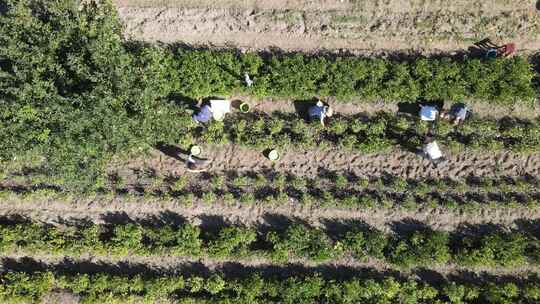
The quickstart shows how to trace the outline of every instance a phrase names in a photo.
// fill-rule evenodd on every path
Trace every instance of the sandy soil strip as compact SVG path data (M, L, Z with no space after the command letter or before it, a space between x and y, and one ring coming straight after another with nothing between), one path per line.
M434 0L427 4L423 1L392 0L388 1L366 1L356 4L334 1L308 1L306 5L299 1L286 1L287 5L282 6L284 1L239 1L226 1L222 4L205 1L164 1L153 3L146 1L117 1L119 16L126 26L125 34L131 39L153 42L159 41L167 43L180 42L197 45L238 47L244 49L266 49L274 47L291 51L347 50L359 53L387 50L391 52L398 50L412 50L434 53L467 49L474 42L490 36L498 43L510 41L517 43L519 50L530 53L540 48L540 17L531 1L515 1L511 4L494 4L483 1L456 1L456 5Z
M532 119L540 117L540 103L537 102L531 105L520 104L510 105L494 105L486 102L464 101L469 107L474 115L480 117L499 119L505 117L517 117L525 119ZM374 114L381 111L393 113L398 113L400 110L400 103L396 102L366 102L361 100L355 99L348 101L339 101L334 98L323 99L330 104L334 109L336 113L345 115L368 114ZM263 99L256 99L249 96L235 95L235 96L226 97L232 100L241 100L250 104L253 111L259 111L267 113L277 112L296 113L295 103L301 103L306 101ZM444 106L449 109L450 104Z
M529 174L535 176L540 175L540 152L528 155L509 152L479 152L446 153L447 160L436 167L429 161L412 152L400 151L366 154L338 149L322 150L316 149L295 151L291 150L281 151L282 155L280 161L273 163L266 158L261 151L244 148L234 145L229 145L221 147L204 147L205 154L202 156L213 159L208 171L255 171L272 169L302 176L314 176L324 171L338 171L351 172L358 176L379 176L386 174L414 179L427 178L464 178L470 176L517 176ZM133 170L145 168L154 168L159 174L176 176L188 174L185 170L184 162L157 151L154 155L139 161L133 161L126 166Z
M106 257L88 257L75 258L60 256L36 254L31 256L31 261L25 254L13 254L11 255L3 256L2 265L4 269L28 269L35 265L39 268L60 269L76 269L80 271L99 271L127 273L135 274L143 271L146 273L200 275L205 275L217 271L231 277L261 272L265 275L296 275L315 271L330 277L336 276L342 279L368 272L397 276L403 276L416 275L421 279L429 282L449 276L463 280L471 280L486 277L500 276L525 277L530 274L538 272L538 266L523 266L512 268L490 268L480 267L466 268L453 264L417 269L397 269L385 263L377 261L358 262L351 258L344 258L322 263L312 263L292 258L287 264L274 263L267 259L263 258L241 259L222 261L205 258L197 259L167 256L153 257L131 256L127 259ZM31 265L20 265L25 262Z
M358 223L362 222L389 233L403 228L426 225L439 230L452 231L464 225L502 225L512 228L525 228L526 222L540 221L540 210L522 207L506 208L485 208L474 211L454 212L442 209L431 209L412 211L401 209L350 209L326 208L304 205L294 201L278 205L272 205L261 202L254 204L244 204L240 203L228 204L217 203L207 204L200 201L189 204L172 199L138 198L130 199L119 197L106 198L102 197L65 199L65 200L41 197L34 199L22 200L15 196L3 198L0 202L0 216L16 217L23 216L43 222L54 224L66 222L75 222L85 219L98 223L120 223L132 220L158 222L171 220L178 222L187 221L196 225L214 228L229 224L242 224L247 226L284 228L292 221L301 221L316 227L332 230L341 223L349 225L354 222Z
M409 11L421 8L427 11L438 11L443 9L464 11L470 9L481 9L493 11L509 11L519 9L529 9L534 10L534 0L493 1L489 3L481 0L455 0L449 3L447 0L343 0L221 0L217 1L213 0L115 0L113 1L117 6L124 7L155 7L159 6L168 7L195 8L248 8L271 9L290 9L313 10L341 10L362 9L366 10L371 9L391 9L394 11Z

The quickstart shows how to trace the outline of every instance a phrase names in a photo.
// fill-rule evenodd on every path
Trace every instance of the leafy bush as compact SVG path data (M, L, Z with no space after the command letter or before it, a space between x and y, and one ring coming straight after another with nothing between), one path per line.
M531 291L539 288L538 282L530 282L519 286L512 283L496 283L492 281L464 285L451 281L439 285L415 281L411 278L398 280L388 276L374 279L364 275L359 275L343 280L332 280L323 278L322 274L269 277L264 278L258 273L242 278L229 278L211 271L209 277L169 275L162 274L158 276L146 274L125 275L100 272L90 274L82 273L33 272L29 273L11 270L0 273L0 300L7 303L22 302L40 303L50 291L59 290L77 295L85 303L124 303L128 302L159 303L166 301L179 301L183 303L295 303L334 303L338 304L361 303L424 303L428 304L449 303L534 303L537 298Z
M526 250L530 241L524 234L517 232L508 232L499 230L484 234L480 234L468 235L461 237L453 244L453 248L457 262L467 265L483 265L494 266L499 265L509 267L520 265L526 262L528 253Z
M65 226L58 227L30 222L16 224L0 223L0 254L45 252L50 254L79 256L83 254L103 255L112 254L118 256L139 255L208 256L218 258L269 257L279 262L285 262L295 258L309 261L322 262L348 254L361 261L367 258L375 258L406 267L444 264L453 261L472 266L496 266L511 267L528 262L531 265L539 262L535 250L525 250L537 248L539 240L534 236L516 232L484 234L478 233L462 237L459 231L449 233L427 229L421 229L393 237L371 227L363 228L354 225L347 228L342 235L334 236L326 233L321 229L299 224L292 224L285 231L273 230L258 234L253 228L238 226L225 227L216 231L207 230L202 236L200 228L187 223L180 225L164 224L149 226L133 223L108 226L88 224L82 228L75 226ZM458 240L449 244L449 237Z
M397 238L394 245L389 248L389 260L396 264L407 267L418 265L445 264L450 259L449 246L448 247L449 237L448 233L440 231L434 231L430 229L424 229L420 230L417 230L411 233L405 238Z
M307 227L300 224L294 224L287 229L281 236L274 232L270 232L267 236L267 240L273 245L273 257L278 260L285 261L293 256L304 257L317 261L324 261L329 259L338 254L332 247L329 237L321 230Z
M233 255L244 255L248 252L249 246L252 243L256 240L256 233L252 229L239 227L229 227L222 229L219 233L218 238L212 241L209 245L209 253L217 257L227 257Z
M387 245L388 239L386 235L380 231L376 230L362 231L354 229L353 231L349 231L345 236L344 244L346 250L352 252L358 259L362 259L369 256L381 259L384 258L384 249Z

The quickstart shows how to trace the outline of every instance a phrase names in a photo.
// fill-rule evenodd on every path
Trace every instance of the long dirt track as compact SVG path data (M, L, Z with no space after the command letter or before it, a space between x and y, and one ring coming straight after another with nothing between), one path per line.
M153 42L175 43L179 42L196 45L224 47L237 47L245 49L266 49L274 47L290 51L298 51L345 50L359 53L407 51L420 51L424 53L435 53L466 49L475 42L487 37L499 42L516 42L519 50L530 53L540 48L540 16L534 0L502 0L492 1L470 0L442 1L402 0L347 0L343 1L317 0L308 1L288 0L202 1L184 0L117 0L118 13L126 26L126 33L131 39Z

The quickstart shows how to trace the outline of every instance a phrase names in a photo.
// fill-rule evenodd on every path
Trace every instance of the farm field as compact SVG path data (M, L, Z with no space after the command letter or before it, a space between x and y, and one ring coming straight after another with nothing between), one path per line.
M0 303L420 303L525 304L540 303L540 69L537 58L539 15L535 1L492 1L386 0L362 1L230 0L216 1L166 0L84 1L0 0ZM234 109L224 120L198 124L192 118L200 102L221 97L250 104L248 113ZM433 124L418 118L421 101L444 103L445 109L465 102L473 113L457 126L440 118ZM487 59L466 48L488 35L495 40L517 42L518 50L514 57ZM319 98L329 102L336 113L324 125L305 119L307 108ZM445 156L437 165L419 154L428 133L437 140ZM189 172L186 161L194 144L202 150L201 157L212 160L203 172ZM267 154L274 148L281 158L272 162ZM244 72L253 77L253 86L246 86Z

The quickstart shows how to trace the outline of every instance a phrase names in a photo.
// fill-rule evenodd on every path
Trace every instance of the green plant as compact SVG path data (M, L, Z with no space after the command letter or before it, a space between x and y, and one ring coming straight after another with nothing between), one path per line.
M41 302L50 291L59 290L77 295L85 303L103 303L150 302L179 301L183 303L225 302L246 304L255 302L306 303L320 303L324 302L340 304L357 303L445 303L449 301L453 303L533 303L537 298L535 292L539 287L537 282L527 282L521 286L511 283L498 283L491 279L488 283L460 284L453 281L438 284L416 281L411 277L399 279L380 274L374 278L364 274L341 280L326 279L319 273L304 275L263 276L257 272L244 278L230 278L211 270L208 277L191 275L183 276L163 274L154 275L146 274L127 275L122 273L116 274L97 272L92 274L73 272L63 274L55 271L37 272L24 272L11 269L0 274L0 299L5 303L26 302Z
M211 255L222 258L227 257L233 255L239 255L239 256L247 254L250 244L256 240L256 233L252 229L239 227L228 227L221 230L219 234L217 239L211 241L209 245L209 251Z
M312 229L300 224L294 224L288 228L284 234L280 236L274 233L272 233L267 236L267 240L273 245L275 253L274 257L279 260L283 260L286 259L292 255L300 257L306 257L318 261L328 260L337 254L332 249L332 245L329 238L323 231L316 229Z
M526 250L528 242L527 238L522 234L518 232L507 232L498 230L481 235L472 235L460 237L453 246L455 254L455 258L457 262L466 265L485 265L494 266L499 265L509 267L520 265L526 263Z
M418 230L413 232L405 238L399 238L395 240L395 244L387 249L389 250L388 254L390 261L400 266L409 267L413 265L445 264L451 257L448 244L449 242L449 236L447 233L440 231L435 231L428 229L423 230Z

